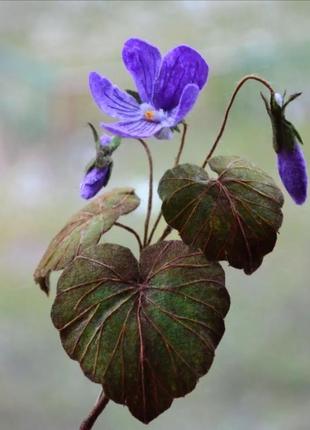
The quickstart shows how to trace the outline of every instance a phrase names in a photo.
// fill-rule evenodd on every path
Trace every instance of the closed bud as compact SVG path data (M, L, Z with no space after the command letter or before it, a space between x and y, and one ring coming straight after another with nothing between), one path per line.
M269 102L261 93L268 114L271 120L273 135L273 146L278 158L278 169L280 177L286 189L296 204L303 204L307 196L307 182L308 184L306 164L301 146L302 140L294 125L285 118L285 110L288 104L302 94L296 93L290 96L285 101L285 95L283 96L278 93L272 93Z
M111 174L112 166L112 161L110 164L100 168L95 165L92 166L86 173L80 186L80 193L81 197L85 199L89 199L95 196L101 189L101 188L106 186L109 180Z
M89 125L92 131L96 147L96 157L87 165L84 177L80 185L80 194L82 198L89 199L95 196L101 189L107 185L111 175L113 164L111 156L113 152L117 149L121 142L119 137L103 135L99 138L97 131L93 125L89 123Z

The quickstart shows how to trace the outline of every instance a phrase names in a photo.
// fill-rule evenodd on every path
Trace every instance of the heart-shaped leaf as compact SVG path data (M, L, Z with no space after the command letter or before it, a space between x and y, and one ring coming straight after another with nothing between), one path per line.
M63 269L80 252L90 246L98 243L102 235L110 229L120 216L128 213L136 209L140 201L132 188L119 188L99 196L72 217L59 233L53 239L47 249L34 273L35 282L39 284L42 290L49 293L49 275L51 271L55 271Z
M56 298L52 310L52 321L59 330L64 348L72 359L78 360L85 374L93 381L102 384L106 395L115 402L127 405L133 415L146 424L169 407L174 398L182 396L193 390L199 378L207 372L213 361L214 351L224 332L224 318L229 308L229 296L224 284L224 272L219 264L208 262L201 252L191 250L180 241L170 241L157 244L142 250L140 265L129 249L118 245L102 244L91 247L78 256L63 272L58 282Z
M282 214L283 196L280 190L275 184L272 178L249 162L237 157L229 157L220 156L212 158L209 162L211 169L219 175L216 179L210 178L205 170L197 166L186 164L178 166L166 172L160 182L158 192L163 201L162 211L167 223L178 230L181 237L185 243L197 249L201 249L209 260L214 261L227 260L234 267L244 269L245 273L250 274L260 266L265 255L273 250L282 221Z

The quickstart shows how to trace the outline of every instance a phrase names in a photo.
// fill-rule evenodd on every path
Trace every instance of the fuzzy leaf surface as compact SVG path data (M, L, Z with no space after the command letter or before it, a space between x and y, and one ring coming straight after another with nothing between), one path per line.
M194 251L180 241L167 241L143 249L139 263L128 248L111 244L100 244L89 248L76 258L63 272L58 282L56 298L52 310L52 321L60 333L63 347L72 359L77 360L86 376L96 383L102 384L106 395L115 402L127 405L132 414L142 422L147 423L169 408L174 398L183 396L193 390L199 378L208 371L213 361L214 351L224 332L224 318L229 309L230 301L228 293L224 285L225 277L224 272L219 263L209 263L201 252Z
M209 261L227 260L234 268L243 269L249 275L261 265L264 256L272 251L275 245L278 231L282 222L282 215L283 195L270 176L249 162L238 157L217 156L211 159L208 164L212 170L218 174L217 178L210 178L205 170L197 166L188 164L180 165L166 172L160 182L158 192L163 202L162 207L162 212L167 223L178 231L184 242L196 249L201 249Z
M39 284L43 291L48 293L49 289L49 276L50 272L60 270L73 260L76 255L91 245L97 244L103 234L109 230L121 215L127 214L136 209L140 201L132 188L119 188L103 194L94 199L80 211L76 213L53 239L49 245L34 273L35 282Z

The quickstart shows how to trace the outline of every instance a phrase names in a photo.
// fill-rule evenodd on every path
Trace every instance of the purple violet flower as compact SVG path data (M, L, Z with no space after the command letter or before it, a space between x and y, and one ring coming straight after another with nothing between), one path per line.
M115 123L102 123L101 126L114 134L122 137L143 138L154 136L160 139L170 139L175 126L183 120L193 107L201 90L207 81L208 73L208 65L198 52L188 46L181 45L173 49L162 58L157 48L140 39L129 39L124 46L122 54L125 66L131 75L138 90L141 101L140 104L135 97L113 85L108 79L95 72L90 73L89 80L90 90L94 100L104 113L119 120Z
M95 196L99 192L102 187L106 186L110 177L111 173L111 164L100 169L94 165L91 169L87 171L82 182L80 186L80 193L81 197L85 199L89 199Z
M274 149L277 154L279 175L286 189L296 204L300 205L304 203L307 197L307 187L308 183L306 162L299 142L302 143L302 140L294 125L285 118L285 109L287 105L298 97L302 93L297 93L290 96L285 100L279 93L273 93L269 101L262 95L266 108L271 120L273 132L273 143Z
M305 160L300 145L296 142L292 150L284 148L280 150L277 154L278 160L278 168L281 179L286 189L293 199L295 203L300 205L304 203L306 199L307 195L307 173Z
M104 135L99 138L95 129L91 125L97 149L96 157L87 167L83 180L80 185L80 194L82 198L89 199L95 196L99 192L101 188L106 186L110 178L113 165L111 155L113 152L120 144L120 139L116 137Z

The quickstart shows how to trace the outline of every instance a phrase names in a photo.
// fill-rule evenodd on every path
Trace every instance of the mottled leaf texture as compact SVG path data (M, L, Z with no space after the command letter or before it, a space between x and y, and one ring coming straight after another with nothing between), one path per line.
M72 359L78 360L84 373L93 381L102 384L106 395L115 402L127 405L133 415L146 424L169 407L174 398L183 396L194 389L198 379L208 371L213 360L215 350L224 332L224 318L229 308L229 296L224 284L224 272L219 263L209 263L202 253L192 250L180 241L167 241L143 249L139 264L128 248L110 244L100 244L89 248L76 258L65 270L59 279L56 298L52 310L52 321L59 331L64 348Z
M40 285L41 289L47 293L49 292L49 275L51 271L55 271L63 269L67 264L73 260L76 255L91 245L97 244L104 233L110 229L120 216L128 213L136 209L140 201L132 188L119 188L99 196L72 217L59 233L52 240L41 260L34 274L34 279Z
M178 231L184 242L196 249L201 249L209 261L227 260L235 268L244 269L245 273L250 274L260 266L265 255L273 250L282 221L282 215L283 195L272 179L264 172L249 162L238 157L217 156L211 159L208 164L212 170L219 175L216 179L210 178L205 170L197 166L188 164L180 165L166 172L160 182L158 192L163 201L162 211L167 223Z

